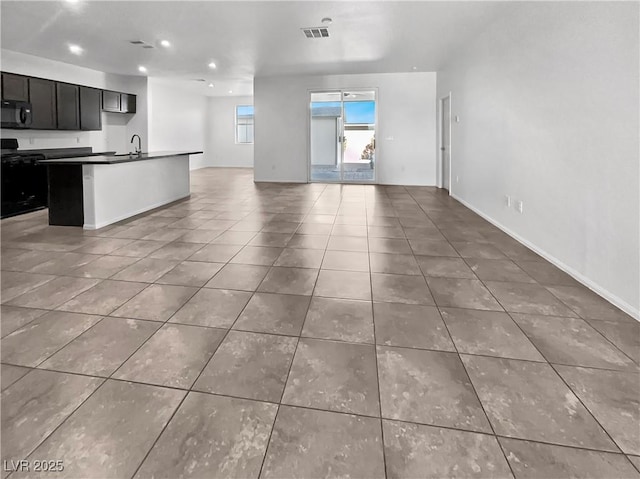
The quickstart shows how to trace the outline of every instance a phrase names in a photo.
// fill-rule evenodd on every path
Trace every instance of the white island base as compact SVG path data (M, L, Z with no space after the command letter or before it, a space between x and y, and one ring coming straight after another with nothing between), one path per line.
M84 220L83 228L90 230L98 229L155 208L190 196L189 155L182 155L110 164L82 164L82 173Z

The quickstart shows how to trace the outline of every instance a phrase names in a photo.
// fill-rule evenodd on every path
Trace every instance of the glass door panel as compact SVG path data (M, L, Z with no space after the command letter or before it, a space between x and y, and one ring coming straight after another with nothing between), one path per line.
M375 138L376 116L376 92L372 91L348 90L311 93L310 110L310 180L321 182L375 182Z
M310 181L328 182L340 182L342 177L342 150L341 146L342 132L342 111L341 92L332 92L312 93L310 107Z

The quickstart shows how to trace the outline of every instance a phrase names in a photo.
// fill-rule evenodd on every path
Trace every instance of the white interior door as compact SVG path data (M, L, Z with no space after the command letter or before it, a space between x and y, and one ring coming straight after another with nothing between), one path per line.
M442 185L445 190L450 191L451 156L450 151L451 118L450 111L450 97L448 96L443 98L441 104L441 116L442 120L441 129L441 154L442 176Z

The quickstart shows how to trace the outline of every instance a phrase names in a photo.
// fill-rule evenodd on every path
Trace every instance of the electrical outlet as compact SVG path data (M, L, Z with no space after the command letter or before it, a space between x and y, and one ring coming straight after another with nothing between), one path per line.
M33 137L29 137L29 144L33 145L34 143L34 139Z
M505 195L505 203L507 207L511 207L512 201L511 196L507 195Z
M76 140L78 144L81 142L80 137L76 137Z
M459 183L459 176L456 176L456 183Z
M516 210L520 213L523 213L523 203L521 200L517 200L515 204L515 206Z

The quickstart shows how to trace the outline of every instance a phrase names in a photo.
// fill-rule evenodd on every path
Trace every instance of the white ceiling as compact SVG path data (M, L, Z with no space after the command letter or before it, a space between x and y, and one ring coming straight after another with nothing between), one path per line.
M279 1L246 2L242 1L76 1L4 1L0 2L1 16L1 44L3 48L112 73L139 75L138 65L147 66L149 76L185 81L203 78L207 83L193 83L193 87L208 95L252 94L253 77L283 74L332 74L437 71L449 55L491 21L506 5L502 2L457 2ZM300 28L320 25L322 17L333 18L328 39L306 39ZM78 44L85 50L80 57L68 51L68 44ZM153 50L130 44L130 40L142 40L154 46ZM173 45L166 50L159 45L161 39L168 39ZM212 71L207 66L213 60L218 68ZM216 88L206 88L211 80Z

